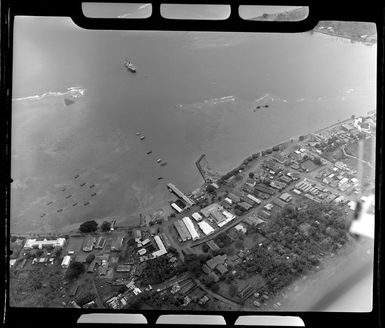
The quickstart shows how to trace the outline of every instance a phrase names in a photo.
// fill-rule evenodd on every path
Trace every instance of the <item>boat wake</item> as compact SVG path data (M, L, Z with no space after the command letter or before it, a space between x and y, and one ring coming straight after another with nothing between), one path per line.
M37 95L24 97L16 98L12 99L12 101L22 101L35 100L39 100L43 99L47 97L52 97L61 96L59 97L65 96L69 96L73 98L79 98L83 96L86 90L86 89L79 87L70 87L64 92L55 92L51 91L44 93L41 95Z
M214 106L220 104L232 102L236 101L236 97L234 96L223 96L225 97L216 98L212 98L201 101L203 102L199 102L188 104L184 104L186 105L180 104L176 105L176 107L182 109L182 110L201 109L208 106L209 107Z

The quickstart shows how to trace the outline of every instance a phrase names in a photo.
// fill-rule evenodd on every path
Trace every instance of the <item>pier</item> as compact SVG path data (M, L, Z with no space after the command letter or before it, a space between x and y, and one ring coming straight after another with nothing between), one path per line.
M168 182L167 187L171 193L172 192L177 196L183 200L188 206L189 207L193 206L195 203L194 201L189 198L174 185Z
M209 182L205 175L205 172L200 163L205 156L205 154L201 154L201 155L197 161L195 163L202 177L205 182L205 183Z

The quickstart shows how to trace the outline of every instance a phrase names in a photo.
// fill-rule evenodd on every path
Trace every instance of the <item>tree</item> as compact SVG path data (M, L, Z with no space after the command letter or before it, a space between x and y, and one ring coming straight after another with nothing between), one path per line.
M97 226L98 226L97 222L93 220L89 221L87 221L81 224L79 228L80 232L84 233L95 232L97 230Z
M207 244L203 244L202 246L202 250L204 253L208 253L209 249L210 249L208 245Z
M95 258L95 255L91 253L91 254L88 255L86 259L86 263L90 264Z
M72 280L72 279L76 279L79 275L85 272L85 268L83 264L79 262L72 262L67 270L65 275L67 279Z
M176 215L174 212L170 214L170 218L174 218Z
M17 240L17 236L12 236L10 240L12 243L16 241Z
M238 289L236 285L232 284L233 285L230 285L229 291L229 295L232 297L236 296L238 292Z
M299 136L299 141L302 141L306 138L304 136Z
M214 193L215 191L215 187L210 184L210 186L209 184L206 188L206 191L209 193Z
M42 249L38 249L36 252L36 256L39 257L41 257L43 255L44 251Z
M107 221L104 221L101 226L101 230L104 232L109 231L111 227L111 223Z
M253 179L255 175L253 174L255 173L251 172L249 174L249 178Z
M322 163L320 158L319 157L315 157L313 161L315 163L313 164L319 165L323 164Z

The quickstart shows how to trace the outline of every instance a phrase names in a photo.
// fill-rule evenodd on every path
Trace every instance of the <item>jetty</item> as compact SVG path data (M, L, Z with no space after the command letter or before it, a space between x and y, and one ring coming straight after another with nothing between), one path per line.
M206 177L205 172L200 163L201 163L201 162L205 156L205 154L201 154L199 158L195 163L195 164L203 179L205 183L209 182L207 178Z
M184 201L187 205L189 207L193 206L196 203L188 197L182 192L174 185L172 183L168 183L167 186L168 190L173 193Z

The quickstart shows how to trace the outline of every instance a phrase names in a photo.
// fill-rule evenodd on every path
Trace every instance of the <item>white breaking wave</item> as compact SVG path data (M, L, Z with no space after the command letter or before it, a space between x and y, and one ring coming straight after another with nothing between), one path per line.
M79 87L69 87L66 92L55 92L51 91L41 94L43 95L38 95L23 97L12 99L14 101L35 100L40 100L46 97L51 96L64 96L69 95L73 97L74 98L78 98L84 95L86 89Z
M218 104L230 102L234 102L236 100L235 97L236 96L223 96L225 97L207 99L202 101L203 102L199 102L188 104L184 104L186 105L179 104L174 107L177 107L183 109L192 108L196 108L201 109L203 105L210 106L216 105Z

